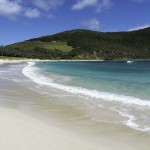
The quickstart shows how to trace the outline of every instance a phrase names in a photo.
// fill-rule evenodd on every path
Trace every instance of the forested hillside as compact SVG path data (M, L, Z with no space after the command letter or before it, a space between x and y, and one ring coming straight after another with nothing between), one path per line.
M49 36L45 36L33 39L19 43L17 43L0 48L0 56L7 56L24 57L29 58L52 59L103 59L107 60L118 59L150 59L150 28L145 29L136 31L128 32L100 32L85 30L75 30L67 31L53 35Z

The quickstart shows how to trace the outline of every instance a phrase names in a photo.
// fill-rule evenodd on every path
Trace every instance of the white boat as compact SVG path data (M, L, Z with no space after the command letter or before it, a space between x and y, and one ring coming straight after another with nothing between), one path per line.
M133 61L127 61L128 65L129 64L133 63Z

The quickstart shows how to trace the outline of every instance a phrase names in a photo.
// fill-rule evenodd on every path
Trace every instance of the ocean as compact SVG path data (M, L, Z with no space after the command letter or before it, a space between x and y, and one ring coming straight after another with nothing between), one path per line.
M130 61L132 62L122 61L71 61L60 61L56 62L29 62L29 64L23 68L22 72L28 79L32 81L38 85L35 89L39 92L45 95L53 97L57 95L57 99L62 103L66 103L68 105L81 105L85 108L87 116L92 120L102 123L108 123L116 125L116 124L125 126L129 128L143 132L150 132L150 61ZM66 100L65 96L69 97Z

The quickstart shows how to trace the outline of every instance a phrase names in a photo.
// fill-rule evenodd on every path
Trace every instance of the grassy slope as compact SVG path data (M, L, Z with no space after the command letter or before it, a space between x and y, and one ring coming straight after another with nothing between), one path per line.
M34 41L23 41L25 42L16 43L8 46L14 48L19 48L29 50L36 48L34 47L44 48L49 50L53 50L56 49L60 50L64 52L68 52L72 50L72 47L67 45L67 43L65 42L61 42L57 41L59 42L53 42L55 41L51 42L50 42Z

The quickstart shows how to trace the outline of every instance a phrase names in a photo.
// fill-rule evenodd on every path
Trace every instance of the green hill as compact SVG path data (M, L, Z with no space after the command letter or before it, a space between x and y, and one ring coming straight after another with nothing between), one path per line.
M0 55L3 56L25 57L29 58L52 59L105 59L109 60L116 59L150 59L150 28L146 28L141 30L129 32L99 32L87 30L74 30L62 32L54 35L49 36L45 36L33 39L28 40L23 42L17 43L0 48Z
M39 40L40 41L27 41L13 44L8 47L15 48L23 49L30 50L31 50L35 48L36 47L47 49L51 50L58 49L64 52L68 52L72 50L72 47L67 45L67 44L68 43L59 41L57 42L53 41L49 42L43 42Z

